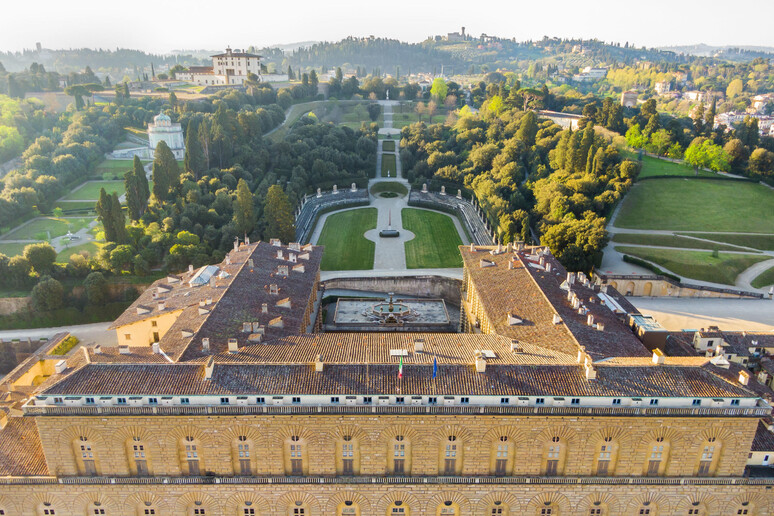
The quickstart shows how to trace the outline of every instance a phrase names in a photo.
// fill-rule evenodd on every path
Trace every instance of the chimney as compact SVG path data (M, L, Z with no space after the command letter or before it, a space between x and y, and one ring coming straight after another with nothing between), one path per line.
M67 369L66 360L62 359L64 360L59 360L55 365L55 370L57 374L61 374L62 373Z
M228 265L232 264L231 263L231 260L230 255L226 255L225 259L225 263Z
M545 266L546 261L544 256L540 256L539 261L539 265L544 266Z
M266 303L262 303L261 310L262 313L268 313L268 304Z
M165 310L165 303L164 301L160 301L158 304L158 310L161 311Z
M324 368L324 362L322 361L322 357L319 353L316 357L314 365L315 365L315 372L323 372Z
M158 342L154 342L153 344L152 342L152 352L155 354L160 354L160 345Z
M571 272L569 272L568 271L566 280L568 285L573 285L575 281L575 273Z
M237 339L233 338L229 338L228 341L228 349L229 353L238 353L239 350L238 343Z
M653 350L652 362L655 364L664 364L665 358L664 352L657 348Z
M189 264L188 269L189 274L193 274L194 270L194 268L192 264Z
M546 270L546 272L552 272L552 264L551 262L547 262L545 266Z
M596 369L594 367L591 363L587 363L585 366L585 375L587 380L595 380L597 375Z
M561 316L558 314L553 314L553 318L552 320L553 324L560 324L562 321Z
M126 355L131 354L130 349L128 345L119 345L119 354L121 354Z
M235 239L234 244L234 251L237 252L239 248L239 243L238 239Z
M203 352L208 353L209 353L210 349L210 342L209 338L202 338L202 348Z
M248 266L252 268L253 266L254 268L254 261L251 257L249 260L248 258Z
M281 260L285 258L283 258L283 253L282 249L278 249L277 252L277 259Z
M476 251L475 246L474 242L473 244L472 242L470 245L470 252L474 252Z
M486 370L486 361L482 354L478 354L475 359L475 366L476 372L480 373L484 373Z
M597 323L597 330L602 331L604 331L605 328L604 323L598 322Z
M513 269L513 265L514 265L512 260L509 260L508 263L508 269L511 270Z
M589 326L593 326L594 324L594 318L593 314L588 314L587 317L587 325Z
M207 380L211 380L213 375L215 362L214 364L214 357L211 356L207 362L205 366L205 372L204 379Z
M216 288L216 276L214 275L210 277L209 282L209 286L212 288Z
M251 238L247 237L245 239L245 245L249 245L250 243L250 239Z
M416 353L420 353L424 351L424 346L425 342L424 339L418 338L414 340L414 352Z
M522 353L524 352L523 348L518 340L515 339L511 341L511 351L515 353Z
M506 252L510 254L513 250L513 246L512 243L509 242L506 247Z
M243 322L243 332L250 333L252 332L252 323L250 322Z
M102 352L101 345L98 344L94 346L93 350L95 354L102 354Z
M743 370L739 372L739 377L738 379L740 384L744 385L748 385L750 379L750 375L748 371Z

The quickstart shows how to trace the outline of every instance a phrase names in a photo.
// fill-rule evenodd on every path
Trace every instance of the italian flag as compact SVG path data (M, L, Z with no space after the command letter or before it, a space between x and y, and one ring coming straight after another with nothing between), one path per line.
M402 355L400 358L398 374L398 378L401 378L402 380L403 374L403 364Z

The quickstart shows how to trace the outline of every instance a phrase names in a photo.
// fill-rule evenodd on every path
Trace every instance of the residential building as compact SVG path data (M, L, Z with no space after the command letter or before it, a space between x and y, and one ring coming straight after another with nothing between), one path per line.
M582 274L567 273L546 248L518 246L462 247L461 333L314 333L324 284L318 275L322 248L275 242L237 243L221 263L172 275L153 284L114 324L121 343L115 348L81 346L38 375L26 372L35 365L27 361L0 383L0 515L258 515L511 516L727 514L771 515L774 477L748 478L750 458L762 419L771 415L771 407L751 386L750 377L704 356L672 357L646 349L626 325L627 302L612 288L595 286Z
M594 82L600 80L605 79L607 75L608 69L603 67L585 67L582 72L573 76L573 80L580 82Z
M212 66L194 66L183 72L179 72L174 75L176 79L193 83L197 85L241 85L247 80L249 75L253 74L261 79L261 67L260 62L261 56L241 51L237 49L232 50L229 46L224 53L212 55Z
M657 94L662 95L671 91L672 90L672 86L671 82L665 81L661 81L663 82L659 82L655 83L654 88Z

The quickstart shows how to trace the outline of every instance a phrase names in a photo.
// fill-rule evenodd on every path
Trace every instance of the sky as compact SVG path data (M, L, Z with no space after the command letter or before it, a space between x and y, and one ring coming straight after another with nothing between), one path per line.
M774 31L763 29L774 17L774 2L769 0L650 0L643 2L620 0L555 0L551 1L497 0L478 2L451 0L362 0L354 1L332 0L231 0L223 2L208 0L134 0L127 2L97 0L38 0L33 3L0 1L0 51L15 51L33 47L40 41L44 48L134 48L156 53L166 53L176 49L208 49L239 48L318 40L333 41L352 35L386 37L412 42L422 41L431 35L457 31L464 25L468 33L477 36L481 33L520 40L540 39L544 36L593 38L648 47L691 44L774 46Z

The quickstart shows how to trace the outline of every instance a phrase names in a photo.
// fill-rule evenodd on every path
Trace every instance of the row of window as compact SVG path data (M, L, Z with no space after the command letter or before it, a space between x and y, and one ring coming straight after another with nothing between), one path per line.
M336 516L365 516L356 502L347 499L336 507ZM462 516L460 506L451 500L447 500L438 505L435 510L435 516ZM412 510L409 504L402 500L395 500L387 507L386 516L410 516ZM514 516L518 513L511 511L506 503L496 500L487 507L486 512L488 516ZM292 503L284 514L288 516L307 516L311 513L309 507L302 499ZM552 502L548 501L531 513L537 516L560 516L560 507ZM645 501L636 508L634 514L642 516L659 516L658 506L649 501ZM162 510L150 502L143 502L136 510L137 516L154 516L162 514ZM209 516L213 513L200 502L195 502L186 509L185 516ZM254 506L253 502L247 500L237 508L235 516L262 516ZM589 516L607 516L611 514L607 505L595 501L585 514ZM106 516L114 514L105 509L100 502L93 502L87 509L86 516ZM752 516L756 514L755 507L748 502L743 502L730 513L742 516ZM707 516L707 511L703 504L696 502L682 514L689 516ZM50 504L43 504L38 508L37 516L56 516L60 513L58 509ZM4 509L0 508L0 516L8 514Z
M491 444L489 474L497 476L509 476L523 471L516 463L517 444L506 435L502 435ZM309 447L306 439L293 434L284 441L282 450L285 474L295 476L309 475ZM396 435L388 442L386 474L397 475L410 475L412 471L412 443L403 435ZM450 476L462 475L463 470L463 446L457 435L448 435L440 444L438 452L438 474ZM358 439L346 434L336 441L336 474L347 476L360 475L360 447ZM597 443L588 443L595 448L592 474L596 476L610 476L615 474L620 442L611 436L605 436ZM541 475L556 476L564 474L568 448L567 441L557 435L542 445ZM665 476L671 449L670 441L658 436L648 446L641 474L649 476ZM255 443L248 436L240 435L232 443L233 474L246 476L256 474ZM179 442L179 455L183 474L197 476L207 473L202 464L201 443L193 436L186 436ZM710 476L716 473L721 446L715 437L710 437L701 446L694 468L694 476ZM153 475L147 445L140 437L133 437L127 448L131 474L141 476ZM98 459L91 443L85 435L74 442L78 471L81 475L96 476L100 473L97 467Z
M381 405L437 405L441 402L445 405L470 405L470 397L443 396L439 402L439 396L377 396L377 402ZM564 406L566 398L499 397L500 406L519 405L517 406ZM236 397L220 397L219 402L223 407L233 404L244 405L252 404L259 405L281 405L286 403L286 396L258 397L240 396ZM155 396L145 397L138 396L134 397L104 397L99 399L102 404L113 404L121 406L132 404L145 405L159 405L159 397ZM340 403L370 405L374 403L374 396L331 396L328 401L332 406ZM706 400L697 398L691 400L691 407L700 407L710 403L714 406L723 406L727 400L721 399ZM162 401L169 404L191 405L191 397L161 397ZM52 398L55 405L63 404L67 401L80 402L80 397L57 397ZM298 396L289 396L291 405L310 404L309 400ZM609 406L623 406L624 398L611 398ZM97 397L84 397L85 405L97 405ZM570 398L569 406L582 406L581 398ZM643 402L643 398L631 398L626 402L636 406ZM649 398L648 405L652 407L659 406L659 398ZM740 399L729 400L729 406L740 406ZM314 405L319 404L319 397L314 397Z

